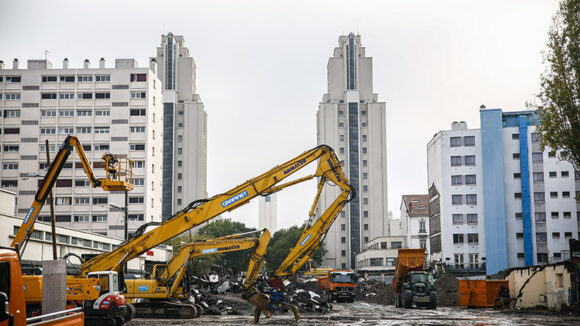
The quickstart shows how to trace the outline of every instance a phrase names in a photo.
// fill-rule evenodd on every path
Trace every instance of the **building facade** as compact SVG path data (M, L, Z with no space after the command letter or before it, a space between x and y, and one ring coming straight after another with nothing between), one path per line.
M325 242L328 251L325 257L325 265L337 268L354 268L356 261L356 255L369 240L387 234L388 230L387 216L388 212L387 197L386 112L385 103L378 101L378 95L373 93L372 70L372 58L365 55L365 49L362 45L360 36L351 33L347 36L339 36L339 43L328 63L328 92L324 95L317 114L317 143L331 146L338 154L351 184L357 192L357 196L347 205L328 232ZM323 192L318 207L318 213L323 212L337 196L336 190L328 189Z
M401 232L406 238L406 242L409 248L415 249L418 248L422 248L426 249L426 254L430 252L429 239L429 199L428 195L403 195L400 208L401 210L400 214Z
M104 59L100 60L98 67L91 69L89 60L85 60L83 68L70 68L66 58L61 69L52 68L52 62L45 60L29 60L27 69L21 69L16 59L11 70L0 63L0 125L2 132L0 136L2 169L0 173L0 186L18 194L17 209L18 216L24 216L30 208L40 181L47 169L46 153L47 149L53 159L67 135L74 135L78 137L97 177L102 178L105 174L100 157L107 152L126 156L134 161L133 178L135 189L129 192L128 204L129 220L129 232L133 232L145 222L161 221L162 163L162 123L163 119L161 82L154 72L157 66L153 62L150 67L140 68L134 59L116 59L114 67L107 67ZM77 154L73 152L64 167L53 191L55 202L55 214L57 225L119 238L124 236L123 210L109 206L124 206L125 198L124 192L106 192L101 189L92 189ZM49 221L49 205L45 205L39 216L39 221ZM50 140L47 148L44 140Z
M480 109L481 129L468 129L464 123L454 123L451 130L438 132L427 146L430 211L430 233L432 260L449 262L460 268L477 267L476 263L484 263L488 275L507 268L529 266L537 264L555 263L569 258L568 239L579 237L578 228L579 208L574 196L580 188L580 177L569 162L561 161L558 153L549 149L541 150L536 127L536 119L531 111L504 112L500 109L486 109Z
M382 236L369 241L363 251L356 255L357 262L356 267L357 272L361 274L366 278L382 280L383 281L387 280L386 275L392 275L395 269L398 256L398 249L403 248L408 248L405 236Z
M163 84L163 108L164 112L163 131L164 136L163 143L163 219L167 219L194 200L207 198L207 115L200 97L196 92L196 66L185 43L184 37L169 33L162 36L161 46L157 48L157 56L151 59L158 63L158 75Z
M277 222L277 195L278 194L274 193L269 195L259 197L259 229L267 228L273 235L278 229Z

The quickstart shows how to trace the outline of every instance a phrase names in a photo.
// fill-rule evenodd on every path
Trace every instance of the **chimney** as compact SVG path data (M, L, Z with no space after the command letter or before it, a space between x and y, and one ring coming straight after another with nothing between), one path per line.
M4 63L1 59L0 61L0 69L4 69L5 67Z
M68 58L64 58L63 63L63 69L68 69L69 67L69 62Z
M157 64L158 66L156 59L154 58L152 58L150 62L150 70L155 74L157 74Z
M85 59L84 62L84 69L86 69L90 68L90 61L87 59Z
M13 62L13 69L19 69L19 62L17 58L15 58Z
M105 67L106 62L104 58L100 58L99 63L99 68L104 69Z

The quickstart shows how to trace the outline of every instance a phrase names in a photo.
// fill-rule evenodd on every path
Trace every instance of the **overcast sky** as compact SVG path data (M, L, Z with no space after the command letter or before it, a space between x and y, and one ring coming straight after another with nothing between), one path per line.
M397 217L402 194L427 193L426 145L436 131L449 129L452 121L465 120L470 128L479 128L479 108L481 104L506 110L522 110L526 101L532 100L539 89L539 77L544 68L542 61L549 25L558 5L556 0L502 1L197 1L136 1L100 0L46 1L0 0L0 57L10 69L14 57L24 63L29 59L43 58L45 49L55 68L60 68L65 57L71 61L71 68L80 68L84 59L89 59L96 68L99 58L104 57L112 68L115 58L135 58L141 66L146 66L150 57L155 55L163 34L183 35L197 66L197 88L208 115L208 191L210 196L227 190L317 145L316 140L316 112L323 95L327 91L326 66L340 35L352 32L360 34L368 56L373 57L374 91L386 104L389 208ZM279 194L278 226L285 227L303 223L314 194L314 184L306 184ZM233 219L257 227L257 201L228 215Z

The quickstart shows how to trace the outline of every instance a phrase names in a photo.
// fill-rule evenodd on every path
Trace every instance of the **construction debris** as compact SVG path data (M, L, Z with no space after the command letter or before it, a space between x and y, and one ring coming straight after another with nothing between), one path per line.
M435 281L435 285L437 290L437 304L440 306L445 306L450 307L455 306L459 306L459 280L453 276L448 274L444 274Z

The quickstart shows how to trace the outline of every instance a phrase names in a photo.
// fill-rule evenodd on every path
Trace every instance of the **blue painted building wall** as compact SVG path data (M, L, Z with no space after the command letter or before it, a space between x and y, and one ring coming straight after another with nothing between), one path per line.
M487 275L494 274L508 267L507 258L507 248L506 227L504 173L503 150L503 135L502 130L503 126L501 109L480 109L481 129L482 160L484 220L486 255L486 271Z

